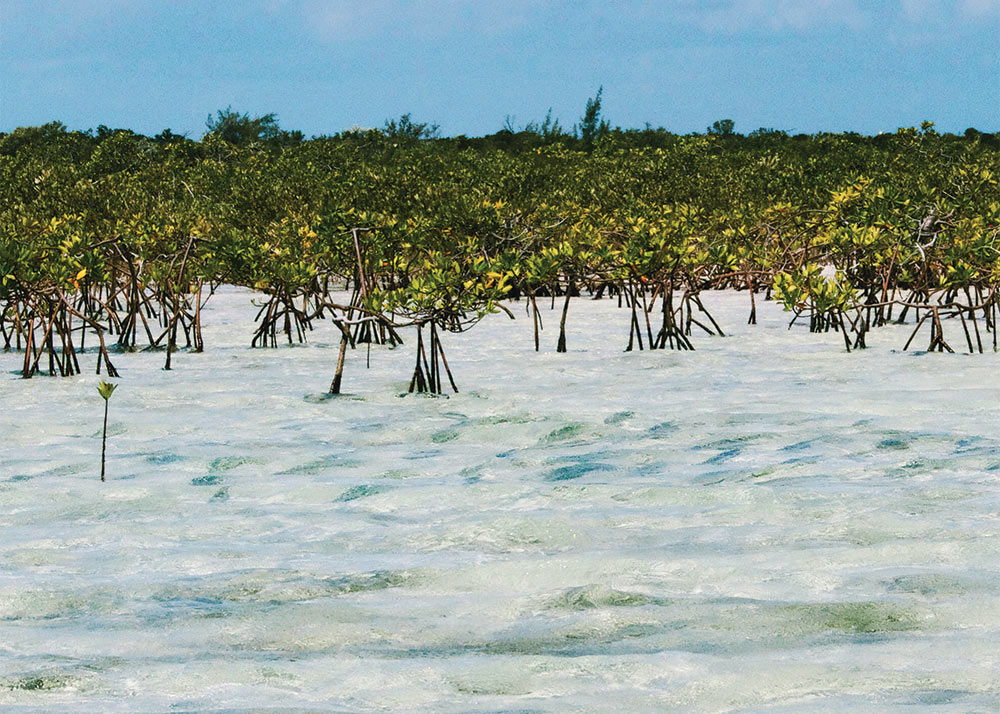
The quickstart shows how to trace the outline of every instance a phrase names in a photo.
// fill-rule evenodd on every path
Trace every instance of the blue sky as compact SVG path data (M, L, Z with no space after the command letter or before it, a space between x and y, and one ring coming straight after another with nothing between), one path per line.
M282 128L302 130L306 135L329 134L355 126L381 127L386 119L410 112L416 121L438 122L444 135L493 133L510 117L515 126L542 119L548 109L568 127L580 117L587 99L603 84L603 116L614 125L639 128L647 122L681 133L703 130L716 119L732 118L743 133L762 126L807 133L850 130L871 133L932 120L941 131L1000 130L1000 0L675 0L671 1L455 0L0 0L0 131L58 120L77 130L105 124L151 134L168 127L197 139L205 130L206 115L226 106L252 114L277 113Z

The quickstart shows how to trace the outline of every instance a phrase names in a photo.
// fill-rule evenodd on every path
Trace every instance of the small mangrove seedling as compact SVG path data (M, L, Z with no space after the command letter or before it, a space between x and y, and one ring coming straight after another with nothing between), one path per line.
M102 380L96 388L105 402L104 418L103 423L101 462L101 481L105 482L105 468L106 446L107 431L108 411L109 400L117 385Z

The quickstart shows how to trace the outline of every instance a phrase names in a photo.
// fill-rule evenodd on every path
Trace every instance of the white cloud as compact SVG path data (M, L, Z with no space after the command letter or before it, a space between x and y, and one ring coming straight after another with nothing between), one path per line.
M912 24L923 24L927 25L952 21L956 19L963 21L980 21L993 17L1000 20L1000 0L900 0L903 19Z
M376 35L414 35L427 38L439 38L455 32L470 32L493 35L525 25L539 7L539 3L526 0L508 0L502 3L474 2L467 0L413 0L404 3L391 0L307 0L300 6L304 19L319 36L327 40L345 40Z
M1000 0L960 0L959 7L960 13L967 18L980 18L991 15L1000 16Z
M856 0L728 0L707 4L703 2L683 2L681 12L687 21L709 31L736 34L756 30L782 31L787 30L803 32L819 28L842 26L857 29L864 25L864 15L859 8Z
M926 22L937 21L941 18L942 10L942 3L938 0L900 0L901 4L902 14L905 21L917 24Z
M945 29L978 28L991 19L1000 20L1000 0L900 0L900 14L895 18L885 19L886 37L891 43L908 51L929 47L940 42ZM1000 39L999 32L996 39Z

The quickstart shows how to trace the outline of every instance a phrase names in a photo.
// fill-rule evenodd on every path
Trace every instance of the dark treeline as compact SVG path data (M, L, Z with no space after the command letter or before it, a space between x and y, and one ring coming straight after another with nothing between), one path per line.
M70 131L57 122L0 134L0 336L4 349L23 353L23 375L79 373L79 354L95 348L100 368L112 372L115 350L163 349L167 369L178 349L202 350L201 309L218 284L244 285L261 293L252 346L304 340L317 321L333 322L342 336L332 391L339 391L346 352L358 344L399 344L406 328L416 328L413 390L439 391L451 378L441 341L441 332L459 332L518 298L527 311L536 350L542 329L537 299L559 300L561 312L556 349L566 351L570 300L582 294L617 297L631 330L626 349L694 349L693 334L723 334L698 297L702 289L731 288L747 291L750 323L756 320L756 300L776 298L814 331L837 330L848 350L865 346L868 332L889 322L909 322L934 350L995 346L1000 274L1000 136L969 129L961 135L939 134L930 123L874 136L846 133L795 135L765 128L741 136L731 120L719 120L701 134L678 135L659 128L619 130L601 119L600 92L568 130L551 118L481 137L441 137L438 126L403 116L381 127L312 138L280 128L275 114L256 117L227 109L210 116L198 141L166 130L150 138L127 130ZM944 324L957 324L960 340L945 336Z
M732 149L759 150L808 146L811 142L836 137L854 143L889 148L894 132L881 132L873 136L853 132L789 133L785 130L762 127L745 134L737 132L734 121L726 119L715 121L704 133L680 134L647 123L643 128L612 127L600 117L600 95L588 104L587 111L578 123L566 129L548 113L542 122L531 122L518 129L508 117L500 131L480 137L461 135L442 138L438 124L414 122L410 114L385 121L383 128L355 128L331 135L315 136L308 140L301 131L281 129L274 113L255 118L227 108L206 119L206 131L201 138L213 136L235 145L254 144L261 148L280 150L311 141L428 141L455 149L498 150L518 152L557 145L571 150L663 148L674 146L688 138L699 136L714 136L725 140L724 146ZM104 125L85 131L70 131L58 121L43 126L19 128L10 133L0 132L0 141L7 140L2 151L9 156L25 143L42 142L58 134L69 133L85 145L88 138L93 148L109 137L124 134L146 138L160 145L192 140L168 128L149 138L128 129L112 129ZM1000 148L1000 132L992 133L969 127L960 135L946 133L940 136L947 142L979 142L991 148Z

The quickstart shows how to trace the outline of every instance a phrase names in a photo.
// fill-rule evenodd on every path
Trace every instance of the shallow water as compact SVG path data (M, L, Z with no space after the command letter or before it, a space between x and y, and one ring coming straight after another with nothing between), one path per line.
M205 354L177 353L173 372L161 371L163 353L117 354L121 386L111 399L107 484L98 482L102 408L90 353L81 377L17 379L18 355L0 355L0 709L11 712L782 712L992 712L1000 708L1000 430L997 377L1000 356L900 352L908 328L889 327L869 335L870 350L845 354L840 336L787 329L787 316L774 304L761 305L759 326L746 326L747 295L709 294L704 300L731 337L695 337L696 352L625 352L629 317L611 301L572 301L567 354L554 353L558 315L546 314L542 353L534 354L529 319L494 316L468 333L443 338L461 393L444 398L406 395L414 347L372 348L370 370L363 349L348 354L344 397L326 399L338 338L330 325L319 326L306 346L251 350L251 293L225 288L206 307Z

